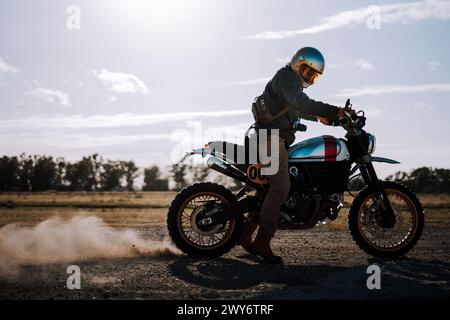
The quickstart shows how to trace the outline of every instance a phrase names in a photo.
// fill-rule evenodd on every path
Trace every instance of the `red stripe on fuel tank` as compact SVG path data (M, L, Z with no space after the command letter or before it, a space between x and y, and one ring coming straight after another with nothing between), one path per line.
M324 137L325 149L325 161L336 161L337 148L336 143L336 139L333 137L326 136Z

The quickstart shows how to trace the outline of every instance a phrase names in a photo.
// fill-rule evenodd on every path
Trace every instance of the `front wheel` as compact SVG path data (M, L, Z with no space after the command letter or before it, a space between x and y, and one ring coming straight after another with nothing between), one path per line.
M187 187L180 191L172 202L168 212L167 223L169 233L176 246L188 255L198 257L219 257L227 252L236 245L239 239L242 227L243 219L242 213L235 215L232 219L220 224L202 225L201 220L204 213L213 209L236 201L236 197L226 188L218 184L206 182L207 183L197 183Z
M422 206L415 193L405 186L401 184L384 180L383 184L387 195L390 201L395 215L396 221L394 226L390 228L382 228L378 197L375 191L369 186L362 190L354 200L349 212L349 228L353 238L360 248L372 255L378 257L396 257L404 255L415 246L422 233L424 225L424 214Z

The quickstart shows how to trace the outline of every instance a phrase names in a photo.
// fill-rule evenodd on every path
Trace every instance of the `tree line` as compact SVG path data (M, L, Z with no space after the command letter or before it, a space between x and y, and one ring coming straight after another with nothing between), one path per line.
M450 194L450 169L439 168L423 167L413 169L410 173L399 171L394 174L387 177L387 179L393 181L401 183L405 185L410 188L416 192L425 193L441 193Z
M180 190L192 182L213 181L224 184L234 188L240 187L241 183L234 183L228 178L212 174L205 165L184 164L180 166L174 165L167 167L169 174L163 174L162 170L156 165L140 170L133 161L112 160L106 159L97 154L87 156L76 162L70 162L61 157L55 157L44 155L30 155L22 154L18 156L4 156L0 158L0 191L44 191L48 190L65 191L131 191L136 190L135 181L142 173L144 180L143 191L155 191ZM169 189L169 180L173 181L173 186Z
M417 193L450 194L450 169L425 167L421 167L412 170L409 172L399 171L386 177L386 180L397 182L405 185ZM350 181L348 189L354 191L361 190L365 185L360 175Z
M135 181L142 173L144 182L142 191L156 191L179 190L191 183L207 181L213 181L227 186L233 189L239 189L243 184L211 171L204 165L185 164L169 166L166 174L156 165L140 170L133 161L112 160L106 159L97 154L87 156L76 162L70 162L60 157L55 158L47 155L30 155L22 154L18 156L4 156L0 158L0 191L44 191L48 190L67 191L131 191L136 190ZM405 184L416 192L427 193L445 193L450 194L450 169L421 167L408 172L399 171L385 179ZM351 180L349 186L349 190L359 190L365 185L359 177Z

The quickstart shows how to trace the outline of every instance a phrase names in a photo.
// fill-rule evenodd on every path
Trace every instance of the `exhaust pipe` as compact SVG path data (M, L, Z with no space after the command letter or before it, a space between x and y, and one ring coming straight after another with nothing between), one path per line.
M247 183L248 181L247 177L241 172L230 165L219 159L213 156L211 156L207 161L207 166L212 169L217 171L227 176L240 181L244 183Z

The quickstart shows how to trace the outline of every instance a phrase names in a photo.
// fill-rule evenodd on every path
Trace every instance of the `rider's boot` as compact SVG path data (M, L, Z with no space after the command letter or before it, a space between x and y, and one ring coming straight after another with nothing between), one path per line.
M256 254L255 250L251 250L250 245L252 242L254 233L258 227L257 223L251 220L249 220L245 222L244 223L240 239L239 238L239 243L247 252L252 254Z
M253 252L257 254L263 258L267 262L277 264L281 264L284 262L280 256L276 256L273 252L270 246L270 242L274 235L265 230L260 225L257 235L255 239L249 246L249 251L253 253Z

